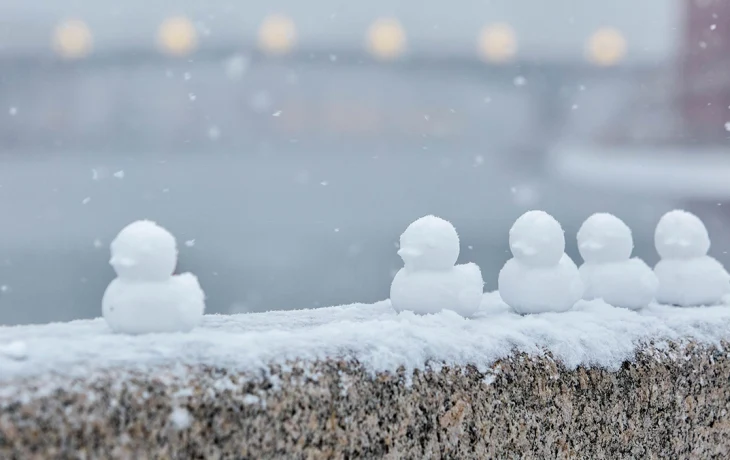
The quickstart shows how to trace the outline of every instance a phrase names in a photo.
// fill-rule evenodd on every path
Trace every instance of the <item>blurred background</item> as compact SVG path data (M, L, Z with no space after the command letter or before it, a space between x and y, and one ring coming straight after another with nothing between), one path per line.
M495 290L497 273L508 257L507 232L515 218L528 209L541 208L555 215L565 226L569 254L580 264L574 241L576 228L594 211L614 212L633 228L637 255L656 263L652 232L660 215L676 206L691 210L706 220L714 244L710 253L728 265L730 207L730 2L723 0L455 0L448 2L397 0L272 0L265 2L222 0L78 0L74 1L2 0L0 10L0 325L99 317L102 293L114 275L108 264L110 241L123 226L140 217L154 219L177 235L180 248L179 271L194 271L208 294L208 312L223 313L306 308L385 299L400 261L395 253L399 235L412 220L431 212L452 221L461 234L461 260L478 262L489 290Z

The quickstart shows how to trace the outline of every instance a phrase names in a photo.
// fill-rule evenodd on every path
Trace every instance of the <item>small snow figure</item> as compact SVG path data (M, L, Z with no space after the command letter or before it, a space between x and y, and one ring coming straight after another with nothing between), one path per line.
M419 314L437 313L443 310L451 310L467 318L476 313L481 303L484 284L480 269L475 263L455 265L460 251L458 234L451 223L435 216L430 215L421 218L410 224L400 238L400 248L398 252L404 263L404 267L397 272L391 285L390 296L393 308L397 311L410 311Z
M659 288L656 299L660 303L689 307L693 306L712 305L720 303L724 295L730 293L730 276L720 262L707 255L710 247L710 240L706 227L698 217L686 211L676 210L667 213L660 219L655 232L655 244L660 260L654 269L659 281Z
M601 298L607 303L614 306L636 310L646 307L654 300L658 287L658 280L652 269L642 259L630 257L634 246L630 228L619 217L606 213L596 213L589 217L582 225L577 234L578 249L584 261L579 270L585 288L584 299L589 300Z
M509 242L513 258L508 261L500 271L498 279L498 287L501 298L516 312L522 314L549 312L561 312L569 310L583 296L584 287L576 265L565 253L565 239L562 227L552 216L542 211L529 211L516 220L509 232Z
M205 309L204 294L195 275L188 273L173 275L177 262L178 252L175 237L165 229L148 220L141 220L126 226L111 243L111 264L117 275L105 291L102 301L102 314L112 331L130 334L138 334L158 332L188 332L199 324Z

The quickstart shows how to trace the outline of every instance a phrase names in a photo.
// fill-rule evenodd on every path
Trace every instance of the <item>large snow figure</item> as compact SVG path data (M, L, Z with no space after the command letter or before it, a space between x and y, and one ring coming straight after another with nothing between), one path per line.
M585 286L584 299L589 300L600 298L611 305L635 310L645 307L654 300L658 287L658 280L652 269L642 259L630 257L634 246L631 230L621 219L609 213L597 213L590 216L582 225L577 234L578 248L584 262L578 269Z
M177 245L173 235L152 221L142 220L125 226L111 244L111 264L117 275L105 291L102 301L102 314L112 331L130 334L161 332L187 332L199 324L205 309L205 297L196 277L189 273L173 275L177 262Z
M710 238L704 223L695 215L682 210L673 210L664 215L660 220L655 230L655 247L661 259L653 269L659 280L659 288L656 300L661 303L682 306L714 305L720 303L724 295L730 293L730 276L720 262L707 255L710 247Z
M467 318L477 312L481 303L483 292L483 281L480 269L475 263L455 265L460 251L458 235L451 222L430 215L414 221L400 237L400 248L398 253L405 265L396 275L391 286L390 297L393 308L397 311L409 310L419 314L437 313L442 310L451 310Z
M552 216L543 211L529 211L517 219L509 233L509 242L513 258L506 263L499 273L498 284L500 296L515 312L522 314L549 312L560 312L569 310L583 295L584 288L576 265L565 253L565 239L562 227Z

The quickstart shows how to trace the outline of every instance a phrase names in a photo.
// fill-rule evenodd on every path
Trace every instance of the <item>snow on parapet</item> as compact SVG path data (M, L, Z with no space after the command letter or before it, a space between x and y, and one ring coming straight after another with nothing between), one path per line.
M83 377L97 371L114 368L127 368L155 372L156 365L203 364L223 367L236 371L258 371L293 360L311 361L332 358L355 359L371 372L423 369L430 362L458 365L471 364L483 369L518 350L537 356L548 352L569 368L584 365L617 369L625 361L633 358L639 345L649 342L693 340L703 344L716 345L730 338L730 308L723 306L687 309L655 305L638 312L609 306L601 301L581 301L569 312L522 316L510 313L495 293L486 294L480 312L471 320L449 311L422 316L407 312L396 313L387 301L369 305L359 304L318 309L235 315L207 315L201 326L189 333L150 334L137 336L112 333L102 319L29 326L0 327L0 344L23 342L27 351L22 360L0 353L0 382L52 373Z

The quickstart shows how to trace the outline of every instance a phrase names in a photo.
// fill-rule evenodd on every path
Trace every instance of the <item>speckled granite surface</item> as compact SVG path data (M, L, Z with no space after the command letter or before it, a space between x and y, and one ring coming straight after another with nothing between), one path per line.
M730 458L730 356L727 351L690 345L683 348L645 349L617 372L579 367L571 372L548 357L538 358L517 355L499 362L485 373L470 368L417 371L409 383L403 373L371 376L355 362L327 361L272 368L269 375L230 374L225 370L202 366L159 369L155 374L117 370L70 381L65 377L49 377L0 383L0 459L61 458L541 458Z

